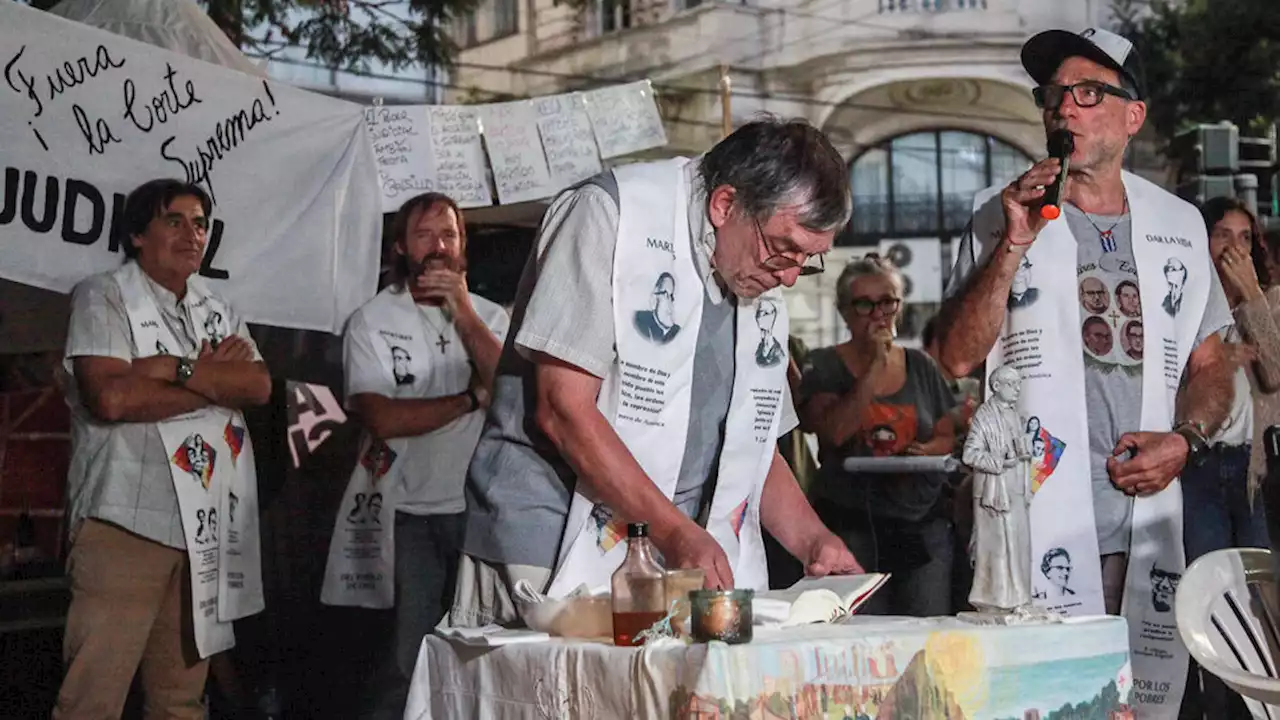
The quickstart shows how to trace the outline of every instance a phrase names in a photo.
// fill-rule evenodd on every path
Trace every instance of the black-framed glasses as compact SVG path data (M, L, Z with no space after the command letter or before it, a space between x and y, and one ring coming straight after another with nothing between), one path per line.
M1069 91L1077 106L1084 108L1097 106L1109 95L1132 101L1134 99L1130 93L1122 88L1098 81L1089 80L1069 85L1046 84L1036 87L1032 91L1034 101L1038 108L1050 110L1058 110Z
M856 315L865 317L871 315L873 311L878 309L882 315L890 315L896 313L900 307L902 302L901 298L893 297L885 297L877 299L865 297L856 297L851 300L848 306Z
M769 254L761 263L761 267L772 272L785 271L800 268L800 276L810 276L825 272L824 254L806 255L803 261L797 261L793 258L776 250L771 244L758 220L755 218L754 222L759 238L765 249Z

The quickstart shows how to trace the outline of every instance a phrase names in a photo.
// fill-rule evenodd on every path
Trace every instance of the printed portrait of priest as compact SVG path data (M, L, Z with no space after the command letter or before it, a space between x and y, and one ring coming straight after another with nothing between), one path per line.
M1032 287L1031 264L1027 256L1023 255L1018 269L1014 275L1007 304L1007 309L1011 310L1028 307L1035 303L1038 297L1039 289Z
M411 355L404 348L397 346L391 346L392 360L392 367L394 379L397 386L411 385L415 382L415 377L410 370Z
M1152 598L1152 605L1155 610L1161 612L1169 612L1173 609L1175 596L1181 576L1179 573L1163 570L1153 564L1150 575Z
M1184 264L1176 258L1169 258L1163 269L1164 275L1169 288L1162 304L1165 310L1170 316L1176 316L1179 311L1183 298L1183 291L1187 279L1188 271Z
M225 334L223 330L223 316L215 310L211 310L205 319L204 324L205 331L210 343L216 346L225 338Z
M1144 351L1144 331L1142 323L1138 321L1130 321L1124 325L1121 342L1122 347L1127 355L1134 360L1142 360Z
M1136 318L1141 318L1141 302L1139 289L1135 282L1126 280L1118 284L1116 288L1116 295L1119 312L1127 317Z
M1091 276L1083 279L1080 284L1079 291L1080 301L1085 310L1091 314L1100 315L1106 312L1110 305L1110 297L1106 287L1101 279Z
M756 363L762 367L775 367L783 361L785 354L779 342L773 335L773 330L776 323L778 311L775 303L770 300L760 300L757 305L755 315L756 322L761 332L761 338L755 354Z
M190 473L198 478L202 479L208 469L210 459L207 449L207 445L201 435L195 434L186 442L185 449L190 469Z
M652 292L650 309L636 312L634 318L634 326L641 336L657 344L667 344L678 334L680 327L675 321L674 295L676 289L674 277L670 273L664 272L658 276Z
M1094 355L1100 357L1107 356L1113 348L1113 339L1111 329L1107 322L1100 317L1092 316L1085 321L1082 327L1082 340L1087 350Z

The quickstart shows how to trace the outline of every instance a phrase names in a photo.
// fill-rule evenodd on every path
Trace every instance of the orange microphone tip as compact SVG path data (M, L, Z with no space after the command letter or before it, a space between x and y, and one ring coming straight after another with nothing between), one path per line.
M1040 214L1043 219L1050 220L1055 220L1061 215L1061 211L1059 207L1055 205L1046 205L1041 207Z

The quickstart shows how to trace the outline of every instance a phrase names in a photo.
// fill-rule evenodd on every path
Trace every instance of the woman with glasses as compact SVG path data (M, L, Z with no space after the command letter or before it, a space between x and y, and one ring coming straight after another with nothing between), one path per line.
M1182 474L1184 541L1187 564L1209 552L1234 547L1269 547L1264 504L1256 491L1266 472L1266 456L1261 435L1268 426L1280 423L1280 328L1274 310L1280 307L1280 288L1272 286L1266 245L1255 216L1243 202L1229 198L1213 198L1201 208L1208 231L1210 253L1236 323L1221 332L1229 359L1236 365L1235 392L1230 414L1210 440L1210 451L1201 465L1188 467ZM1212 674L1200 672L1193 661L1183 706L1191 715L1218 718L1249 717L1241 701Z
M924 616L949 615L953 548L953 526L941 501L945 473L883 474L851 474L842 470L842 459L851 456L946 456L954 450L955 430L951 414L956 399L933 359L923 352L896 344L896 325L903 297L903 279L897 268L874 254L848 264L837 281L837 306L851 334L848 342L812 351L806 360L798 403L803 428L819 437L821 467L810 494L820 518L840 536L869 572L892 572L891 583L868 603L866 613Z

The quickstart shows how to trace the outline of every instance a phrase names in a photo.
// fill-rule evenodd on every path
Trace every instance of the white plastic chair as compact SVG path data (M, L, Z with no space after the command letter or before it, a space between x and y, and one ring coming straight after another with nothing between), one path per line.
M1194 562L1180 581L1176 598L1176 619L1181 638L1196 662L1242 696L1254 718L1261 720L1280 720L1280 679L1276 658L1280 658L1280 633L1277 629L1276 597L1277 587L1270 549L1227 549L1206 554Z

